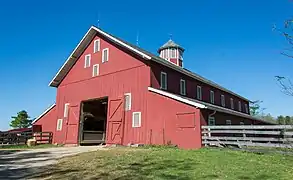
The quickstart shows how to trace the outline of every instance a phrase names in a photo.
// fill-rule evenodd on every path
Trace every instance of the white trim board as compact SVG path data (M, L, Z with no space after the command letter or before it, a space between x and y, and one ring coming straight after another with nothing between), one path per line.
M55 102L54 104L53 104L49 107L40 115L36 118L35 119L32 123L33 124L36 122L42 117L49 112L52 108L56 106Z

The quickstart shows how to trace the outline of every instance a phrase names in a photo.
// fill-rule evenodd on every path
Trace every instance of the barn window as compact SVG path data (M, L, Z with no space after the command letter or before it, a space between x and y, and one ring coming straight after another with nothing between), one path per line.
M57 122L57 129L56 127L57 131L61 131L62 129L62 127L63 119L58 119Z
M202 90L201 86L197 86L197 99L202 100Z
M244 125L244 122L242 121L240 121L240 125Z
M176 58L176 49L175 48L171 48L170 51L170 58Z
M238 101L238 107L239 111L242 111L241 103L242 102Z
M208 120L208 125L210 126L214 126L215 124L215 117L209 117Z
M247 114L248 112L248 106L249 105L245 104L245 110Z
M180 82L180 94L182 95L186 95L186 83L184 79L181 79Z
M69 107L69 103L66 103L64 106L64 117L68 117Z
M210 93L210 101L213 105L214 103L214 91L211 90Z
M124 97L125 99L125 111L127 111L131 110L131 93L125 93Z
M98 39L94 41L94 53L101 51L100 50L100 39Z
M233 98L230 98L231 109L234 109L234 102Z
M94 77L99 75L99 64L95 64L94 66L93 64L93 69L92 76Z
M90 67L91 55L89 54L85 56L85 61L84 68Z
M161 72L161 81L160 88L164 90L167 90L167 73L163 72Z
M107 48L103 49L102 56L102 63L107 62L109 59L109 50L110 49Z
M133 112L132 121L132 127L141 127L141 112Z
M231 125L231 120L226 120L226 125Z
M225 106L225 96L223 95L221 95L221 104L224 108Z

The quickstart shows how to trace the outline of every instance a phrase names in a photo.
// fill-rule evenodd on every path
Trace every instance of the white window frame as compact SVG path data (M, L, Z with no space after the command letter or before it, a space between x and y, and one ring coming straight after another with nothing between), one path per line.
M241 101L238 101L238 109L241 113L242 112L242 108Z
M102 63L108 62L109 60L109 48L104 48L102 51ZM106 57L107 57L105 61L104 59L105 53L105 50L107 52Z
M214 104L215 103L214 98L214 91L210 90L210 103Z
M67 118L68 117L69 109L69 103L65 103L64 106L64 118Z
M133 128L137 128L141 127L141 112L133 112L132 115L132 126ZM134 122L134 118L135 114L138 114L139 116L139 122L137 126L133 125L136 124Z
M231 109L235 110L234 109L234 102L233 98L230 98L230 101Z
M198 100L202 100L202 87L201 86L197 86L197 98Z
M176 58L176 48L170 48L170 58ZM173 55L174 55L174 56L173 57Z
M221 98L221 104L224 108L225 106L225 97L222 93Z
M164 90L167 90L167 86L168 82L167 84L168 77L167 79L167 73L165 72L161 72L160 77L160 88ZM165 82L165 88L162 83L163 81L163 75L165 75L165 79L166 77Z
M63 119L57 119L57 123L56 128L57 131L61 131L62 129L63 123Z
M226 125L232 125L232 124L231 120L226 120Z
M93 67L92 73L92 77L100 76L99 75L99 64L94 64ZM95 69L97 66L97 74L95 74Z
M245 102L245 110L247 114L248 112L248 106Z
M184 79L180 79L180 94L182 95L186 95L186 81ZM183 85L183 90L182 88L182 84L181 86L182 82L184 86Z
M125 92L124 97L129 96L129 100L128 105L127 107L126 104L127 106L126 99L125 97L125 111L130 111L131 109L131 104L132 98L131 93L126 93Z
M100 39L98 39L94 41L94 53L96 53L100 51ZM98 48L97 46L98 44Z
M85 55L84 69L85 68L87 68L91 66L91 54L89 54ZM88 64L87 61L87 57L89 57L88 60Z
M244 122L242 121L240 121L240 125L244 125Z
M216 122L216 121L215 117L208 117L208 126L215 126ZM212 122L214 123L211 123Z

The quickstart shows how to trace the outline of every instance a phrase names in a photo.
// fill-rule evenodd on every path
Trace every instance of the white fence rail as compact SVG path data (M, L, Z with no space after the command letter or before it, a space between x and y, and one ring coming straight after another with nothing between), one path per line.
M230 145L242 147L243 146L251 146L272 147L293 148L293 125L258 125L260 126L254 125L247 125L235 126L231 125L229 126L202 126L202 144L206 146L226 146Z

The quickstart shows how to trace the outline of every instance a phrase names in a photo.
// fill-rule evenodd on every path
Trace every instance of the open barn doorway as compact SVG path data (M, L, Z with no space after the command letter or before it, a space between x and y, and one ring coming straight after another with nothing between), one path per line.
M79 136L80 141L79 141L81 145L90 145L101 144L105 143L106 133L107 118L108 98L106 97L104 98L90 100L82 102L81 115L80 133Z

